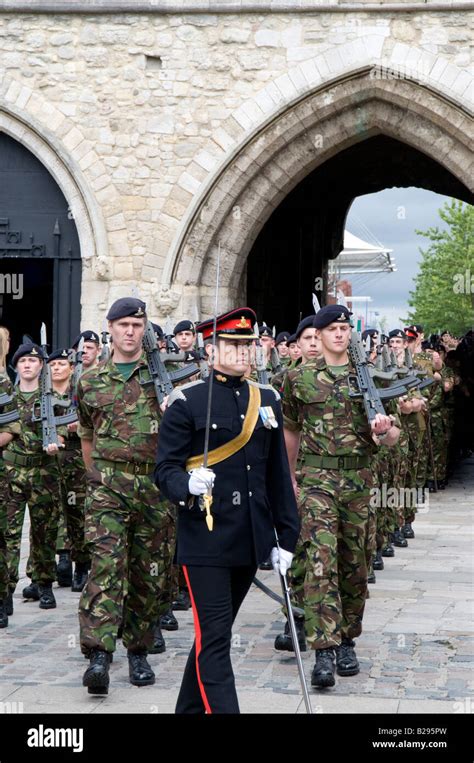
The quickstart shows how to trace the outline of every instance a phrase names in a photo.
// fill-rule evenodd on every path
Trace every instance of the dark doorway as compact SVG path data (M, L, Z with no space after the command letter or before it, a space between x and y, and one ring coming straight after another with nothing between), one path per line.
M53 301L54 259L46 259L39 261L32 258L23 258L13 259L3 258L1 264L0 299L0 324L5 325L9 328L11 337L11 349L15 348L20 344L25 333L29 335L34 341L39 343L41 323L45 323L47 327L53 324ZM23 331L24 317L28 315L28 331ZM47 341L51 346L51 336Z
M342 252L345 221L352 202L356 197L393 187L419 187L457 198L472 204L474 200L468 189L449 172L427 155L395 139L383 135L379 135L360 142L341 152L310 173L283 201L273 213L261 231L247 259L247 302L268 325L276 325L278 330L293 330L300 318L313 313L312 294L315 290L321 304L326 304L327 262Z
M22 145L5 134L0 134L0 323L8 328L12 334L11 353L16 349L24 334L28 334L36 341L40 340L39 330L42 322L46 323L49 349L69 345L80 329L81 267L80 249L76 226L70 213L67 201L58 185L41 162ZM23 294L13 291L19 284L19 275L22 279Z

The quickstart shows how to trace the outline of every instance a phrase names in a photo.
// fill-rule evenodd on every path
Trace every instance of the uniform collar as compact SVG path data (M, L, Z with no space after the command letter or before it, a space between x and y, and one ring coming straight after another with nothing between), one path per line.
M213 378L215 382L220 386L231 388L241 387L245 381L245 376L231 376L227 374L223 374L222 372L215 370Z
M123 382L123 378L122 374L118 370L116 364L113 359L113 356L110 356L106 363L97 367L97 372L99 375L103 375L107 374L114 378ZM135 368L147 366L145 353L143 353L140 358L136 362Z

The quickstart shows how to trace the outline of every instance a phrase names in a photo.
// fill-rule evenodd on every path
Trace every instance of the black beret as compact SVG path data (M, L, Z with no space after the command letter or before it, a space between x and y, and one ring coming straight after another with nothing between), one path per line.
M162 327L158 324L152 322L151 324L156 335L159 340L161 340L164 336Z
M193 322L186 319L181 321L175 326L173 332L173 336L180 332L185 331L190 331L195 333L195 327Z
M146 305L142 300L131 297L119 298L114 302L107 313L106 318L111 321L127 317L146 317Z
M25 343L20 345L14 354L12 360L12 366L15 367L18 361L21 357L28 356L39 357L42 361L44 357L42 348L38 344L32 343Z
M294 335L297 340L304 330L308 328L315 328L315 323L316 315L311 315L302 319L298 325Z
M59 348L50 353L47 359L48 363L56 359L66 359L70 361L68 362L74 363L72 354L70 349L65 348Z
M260 337L265 336L269 336L267 337L273 338L273 331L270 327L265 324L267 323L263 323L258 325L258 332Z
M420 324L412 324L407 328L409 329L417 334L423 333L423 326Z
M346 324L350 324L350 317L352 314L347 307L336 304L331 304L320 309L314 317L314 327L320 329L324 328L334 322Z
M86 341L94 342L100 345L100 340L98 334L91 330L85 330L77 336L72 344L72 349L77 349L78 345L82 337Z
M297 339L296 334L293 334L289 336L287 340L287 344L288 346L293 343L296 343Z
M287 342L288 338L290 335L290 333L286 331L285 331L278 333L275 340L276 345L277 345L283 342Z
M389 338L402 338L403 340L407 340L407 335L400 329L395 329L391 331L388 333Z
M362 333L362 339L364 342L367 338L369 336L373 337L374 335L378 333L378 329L369 328L365 329Z

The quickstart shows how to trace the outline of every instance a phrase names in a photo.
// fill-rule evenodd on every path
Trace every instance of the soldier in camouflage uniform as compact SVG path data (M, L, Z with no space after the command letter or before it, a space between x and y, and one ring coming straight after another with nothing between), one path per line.
M192 321L184 319L175 326L173 330L174 341L175 341L180 351L185 351L185 352L193 350L196 338L196 332L195 327Z
M355 371L348 359L347 350L350 338L350 311L339 305L331 305L321 309L313 319L322 341L323 358L305 363L287 375L284 386L283 405L286 444L293 475L301 441L304 462L300 498L302 523L301 546L304 551L295 563L305 570L304 591L305 624L308 641L317 654L312 676L312 685L318 688L334 685L335 653L339 675L354 675L360 671L352 640L361 633L363 612L367 595L367 574L375 544L375 516L369 505L372 480L370 461L380 439L391 446L398 440L399 432L388 416L377 415L369 427L362 402L349 399L349 374Z
M442 421L443 390L441 373L443 364L439 354L430 350L418 350L416 345L413 357L413 365L418 369L423 371L434 379L434 383L421 391L426 404L424 409L426 425L426 436L423 444L419 467L420 476L417 481L424 479L424 484L432 493L435 489L435 481L438 477L436 470L436 460L432 463L431 454L435 455L435 439L437 434L443 437L444 433Z
M3 459L0 455L0 478L1 482L0 499L0 628L8 627L8 616L13 613L12 596L9 590L9 579L6 537L7 523L8 486ZM0 423L0 453L14 438L20 434L20 425L19 421ZM13 396L13 387L8 377L0 373L0 395ZM11 402L0 406L1 413L5 414L17 411L17 406L14 397Z
M10 595L14 592L19 576L20 546L25 510L27 503L31 522L30 533L30 567L32 583L23 590L24 597L38 600L41 609L55 608L57 604L51 587L56 575L55 546L58 523L58 501L57 497L59 476L57 458L58 446L50 444L46 453L43 449L41 421L32 421L33 408L38 411L40 403L38 388L43 359L42 348L32 343L27 343L20 346L13 357L12 364L17 370L20 380L15 390L21 425L21 435L12 441L5 450L3 455L9 486L8 509L8 525L6 533Z
M86 581L90 563L90 556L85 546L84 513L84 505L86 493L86 479L80 439L77 434L77 422L58 427L58 434L62 437L63 447L57 455L60 477L60 488L58 496L60 501L59 513L62 518L62 532L58 532L57 549L60 557L66 553L75 563L74 575L69 583L73 592L81 592ZM64 348L52 352L47 360L51 370L52 385L58 398L73 400L74 392L70 384L73 369L71 352ZM66 536L68 546L65 545Z
M282 398L284 394L286 376L293 370L305 363L316 360L321 354L321 343L313 324L315 316L311 315L301 319L294 335L289 338L294 339L300 351L300 357L294 361L280 374L272 378L272 384L279 392ZM305 563L304 548L299 540L291 572L293 594L301 609L304 605L304 595ZM278 651L294 651L293 643L289 630L289 625L287 621L283 635L279 634L275 639L274 648ZM306 652L306 641L304 631L304 617L295 616L295 622L297 630L300 650ZM299 493L304 462L304 456L302 450L299 451L295 473L295 477L297 484L297 498ZM302 507L299 503L299 512Z
M86 537L92 561L90 574L81 596L79 611L81 651L91 659L82 683L92 694L108 694L109 668L120 625L122 629L122 640L128 651L130 681L137 687L154 683L155 676L146 658L152 644L160 608L159 595L164 573L160 550L165 539L166 507L153 481L154 459L157 447L160 412L153 384L143 385L139 382L151 380L141 346L146 323L146 306L140 299L125 298L115 301L107 315L114 351L110 359L82 375L77 386L79 428L89 490L86 506Z

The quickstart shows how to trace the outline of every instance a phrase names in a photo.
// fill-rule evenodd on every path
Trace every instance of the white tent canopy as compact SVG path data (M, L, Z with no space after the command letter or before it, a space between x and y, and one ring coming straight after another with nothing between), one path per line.
M395 272L396 268L395 259L392 255L393 250L382 245L378 245L370 244L351 233L347 230L344 231L344 249L335 260L330 262L330 269L333 273L336 272L339 278L345 275L371 273Z

